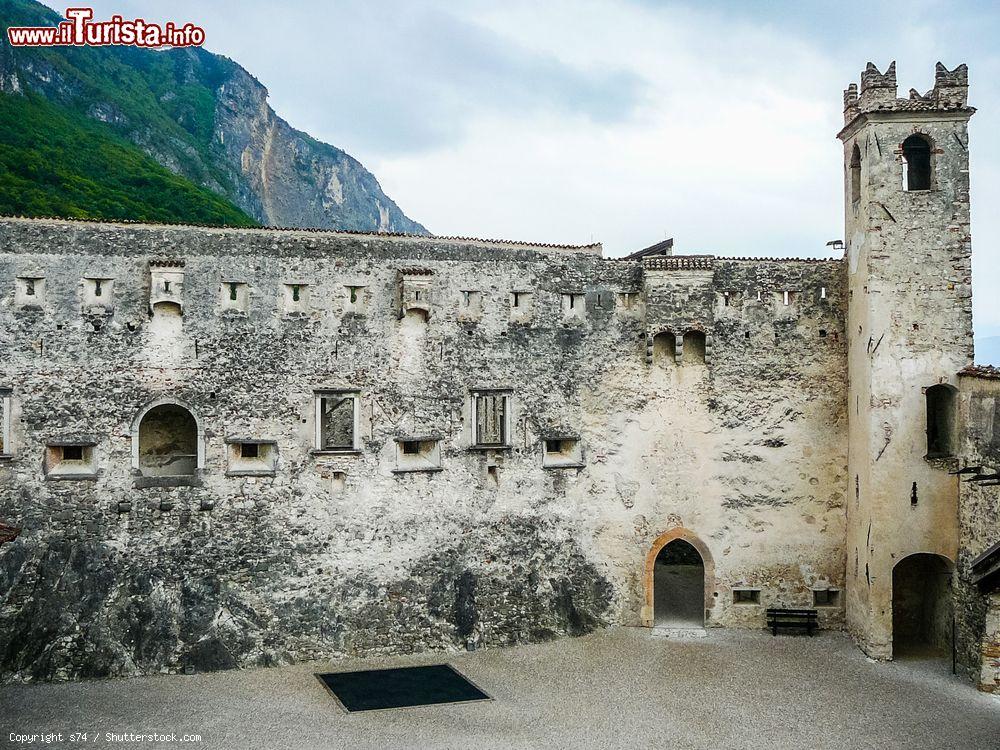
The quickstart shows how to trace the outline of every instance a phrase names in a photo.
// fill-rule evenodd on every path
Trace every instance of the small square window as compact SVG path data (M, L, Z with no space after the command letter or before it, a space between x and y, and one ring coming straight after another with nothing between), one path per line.
M16 281L15 298L15 303L21 307L39 307L44 303L45 281L44 277L34 276L18 277Z
M309 285L299 282L292 283L287 283L283 285L283 308L286 313L297 313L309 311Z
M110 278L88 277L83 279L83 306L87 308L94 307L100 307L109 308L113 306L113 290L114 280Z
M229 464L226 476L272 476L276 473L278 451L276 442L269 440L237 440L229 439Z
M349 313L360 314L365 313L367 306L367 294L365 286L357 285L345 285L345 312Z
M438 437L422 437L420 438L402 438L396 440L397 449L395 473L401 473L427 471L439 471L441 467L440 441Z
M836 589L813 589L813 605L816 607L837 607L840 603L840 591Z
M76 442L67 444L51 444L47 446L43 468L46 479L85 479L94 478L97 471L93 444L81 444Z
M551 437L545 439L542 466L548 468L578 468L583 466L583 459L581 442L577 437L567 436Z
M575 318L583 318L585 311L585 296L581 293L565 293L561 295L562 297L562 311L564 317Z
M220 305L223 310L229 310L239 312L247 312L249 304L249 292L247 283L239 281L222 281L220 288Z
M733 589L733 600L734 604L750 604L755 605L760 603L760 589Z
M529 291L512 291L510 300L511 308L510 314L513 321L518 322L527 322L532 316L533 294Z

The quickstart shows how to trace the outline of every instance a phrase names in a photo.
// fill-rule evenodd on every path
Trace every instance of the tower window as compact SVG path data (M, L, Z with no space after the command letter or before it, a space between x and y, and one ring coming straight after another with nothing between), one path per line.
M915 134L907 138L902 145L903 158L905 166L904 173L905 180L904 189L910 191L931 190L931 149L929 141L923 136Z
M955 455L955 389L951 386L944 384L939 384L926 389L926 410L927 458L938 458L951 456Z
M850 164L850 180L851 200L852 204L859 202L861 195L861 153L857 144L854 145Z

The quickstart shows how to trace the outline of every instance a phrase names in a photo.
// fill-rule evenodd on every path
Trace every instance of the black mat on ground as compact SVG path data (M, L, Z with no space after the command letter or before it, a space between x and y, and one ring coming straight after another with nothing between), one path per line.
M448 664L321 674L316 675L346 709L351 712L491 699L488 695L475 686Z

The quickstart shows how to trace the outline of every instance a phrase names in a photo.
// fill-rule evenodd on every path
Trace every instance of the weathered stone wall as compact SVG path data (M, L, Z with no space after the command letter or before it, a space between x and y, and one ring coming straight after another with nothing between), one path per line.
M24 529L14 542L0 546L0 672L4 679L76 678L279 663L315 657L503 644L583 632L607 623L640 624L647 599L643 571L657 538L674 528L699 538L711 560L706 596L708 625L758 627L769 604L810 605L813 588L844 589L846 461L845 288L842 262L722 260L694 269L601 259L599 249L309 232L203 229L5 219L0 226L0 387L11 387L11 457L0 459L0 520ZM144 407L160 401L187 405L198 421L200 468L194 486L167 486L135 475L133 435ZM356 453L315 452L315 389L356 388L361 394ZM510 449L473 450L470 388L510 388ZM659 330L692 326L707 334L708 363L647 360L647 344ZM62 479L42 471L47 444L93 442L96 478ZM274 440L278 457L274 476L231 476L229 439ZM182 317L150 317L150 268L178 268L183 260ZM440 437L440 471L401 472L396 437ZM583 466L542 467L543 437L578 436ZM421 270L431 315L400 315L400 277ZM107 312L91 305L84 277L113 279L113 307ZM16 277L45 278L41 305L25 307L17 301ZM247 283L247 312L222 309L229 281ZM760 605L733 604L732 586L761 588ZM308 285L297 311L282 312L292 284ZM842 604L822 609L827 627L843 622ZM532 291L529 309L511 307L512 291ZM351 304L347 287L364 287L362 301ZM584 305L566 310L571 293Z
M957 372L972 362L971 256L968 137L967 75L963 66L950 73L939 66L934 89L925 96L897 99L894 64L884 75L870 65L862 75L860 97L854 84L845 93L845 127L839 135L844 145L845 234L850 300L848 326L850 458L847 548L849 580L847 610L850 629L869 654L880 659L892 657L892 572L897 562L912 554L935 554L954 564L958 545L958 480L948 472L955 467L955 457L928 458L925 389L941 384L957 387ZM923 137L931 150L929 189L904 190L907 166L901 146L914 133Z
M993 692L1000 690L1000 592L991 594L972 582L971 562L1000 540L1000 487L973 481L963 481L960 485L960 541L956 569L955 592L958 660L964 671L978 683L981 689ZM1000 372L993 371L986 377L964 373L959 379L961 390L961 422L963 426L961 457L961 467L981 467L980 474L987 475L1000 471Z

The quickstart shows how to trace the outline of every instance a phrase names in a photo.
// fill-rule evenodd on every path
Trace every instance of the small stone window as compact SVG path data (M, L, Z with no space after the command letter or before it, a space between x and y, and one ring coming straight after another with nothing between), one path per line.
M902 144L902 153L904 165L904 191L925 191L931 189L932 166L931 145L926 136L915 134L908 137Z
M619 292L617 295L617 304L619 310L627 312L633 311L638 309L640 305L640 294L637 292Z
M511 293L511 319L517 322L523 322L528 320L532 317L533 303L533 293L529 291L522 291L516 290Z
M46 480L64 479L68 480L81 479L92 479L96 477L97 469L95 456L94 443L89 441L79 442L68 442L62 443L51 443L47 445L43 468Z
M861 196L861 152L859 146L855 144L852 151L852 156L850 162L850 198L852 205L859 203Z
M683 337L683 364L705 364L706 358L707 342L705 333L697 330L688 330Z
M836 589L813 589L813 607L838 607L840 604L840 591Z
M155 319L160 316L181 318L183 311L184 262L180 260L159 260L150 262L150 293L149 302L150 312Z
M946 384L940 384L925 389L926 411L927 458L943 458L955 455L956 449L955 424L956 410L956 389Z
M579 468L584 466L582 444L577 436L548 436L543 441L543 448L542 465L546 468Z
M87 277L83 279L83 295L82 300L84 308L100 307L107 308L113 307L114 303L114 279L106 277Z
M45 278L38 276L23 276L16 279L15 300L16 304L20 307L36 307L40 308L44 303L45 291Z
M231 477L248 476L274 476L276 471L278 451L276 442L272 440L240 439L227 440L229 456L227 475Z
M483 296L481 291L473 290L463 290L461 293L459 313L459 317L470 318L475 318L480 316L482 312Z
M409 437L396 439L396 467L393 473L424 472L433 472L441 470L440 438L436 436L429 437Z
M12 422L11 414L12 410L12 391L8 388L0 388L0 457L5 458L10 458L13 454L13 447L11 438Z
M562 313L565 318L579 319L584 317L585 311L585 295L581 293L564 293L561 295L562 305Z
M345 285L345 313L362 314L367 310L367 289L364 285Z
M760 589L744 588L733 588L733 603L744 605L760 605Z
M316 427L315 450L322 452L357 452L359 448L358 438L360 411L360 400L358 391L331 390L315 392L315 421Z
M505 391L481 391L472 393L472 421L474 432L474 447L508 447L510 428L510 393Z
M309 293L310 289L309 285L303 282L290 282L283 285L283 291L282 302L284 312L292 314L308 312L309 307Z
M227 280L221 283L220 292L220 305L223 310L239 312L247 312L249 303L249 291L247 283L238 281Z

